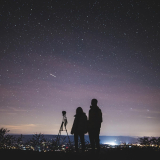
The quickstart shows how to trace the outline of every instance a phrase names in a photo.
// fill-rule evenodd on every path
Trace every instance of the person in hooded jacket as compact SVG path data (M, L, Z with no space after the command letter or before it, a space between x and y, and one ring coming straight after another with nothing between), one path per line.
M75 148L76 151L78 151L78 136L79 136L81 141L82 147L82 151L85 151L85 145L84 138L84 134L87 133L87 117L85 113L84 113L82 108L80 107L79 106L76 110L76 114L75 117L71 131L71 134L74 134Z
M88 127L89 137L93 153L95 150L95 146L96 144L97 152L98 154L100 150L99 141L99 137L100 131L102 120L102 114L101 110L97 105L98 102L97 99L92 99L90 108L89 112L88 123Z

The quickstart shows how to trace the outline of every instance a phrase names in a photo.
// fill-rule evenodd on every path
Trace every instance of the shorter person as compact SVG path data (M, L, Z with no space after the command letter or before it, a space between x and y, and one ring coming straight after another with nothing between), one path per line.
M79 136L81 141L82 147L82 151L85 151L85 145L84 138L84 134L87 133L87 117L85 113L84 113L82 108L80 107L79 106L76 110L76 114L75 117L71 131L71 134L74 134L75 148L76 151L78 151L78 136Z

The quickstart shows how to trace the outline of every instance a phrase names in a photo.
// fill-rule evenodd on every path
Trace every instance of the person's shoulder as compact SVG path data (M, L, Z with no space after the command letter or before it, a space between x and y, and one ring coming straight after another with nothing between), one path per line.
M89 112L93 111L92 110L92 107L90 106Z
M81 114L84 116L86 116L86 113L84 112Z
M87 119L86 113L82 113L81 115L81 119Z
M101 111L101 110L97 105L97 109L100 113Z

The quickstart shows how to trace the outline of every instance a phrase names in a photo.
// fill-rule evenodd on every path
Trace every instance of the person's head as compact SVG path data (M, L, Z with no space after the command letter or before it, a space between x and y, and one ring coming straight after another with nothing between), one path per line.
M83 113L83 109L80 107L79 106L76 110L76 115L78 115L82 113Z
M97 106L98 100L96 99L92 99L91 102L92 107L93 106Z

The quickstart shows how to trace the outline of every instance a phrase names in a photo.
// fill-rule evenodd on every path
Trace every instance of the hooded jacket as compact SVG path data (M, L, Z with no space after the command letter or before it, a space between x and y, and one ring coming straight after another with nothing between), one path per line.
M79 115L75 115L75 117L71 131L71 134L78 133L83 133L83 134L87 133L87 117L85 113L84 112Z

